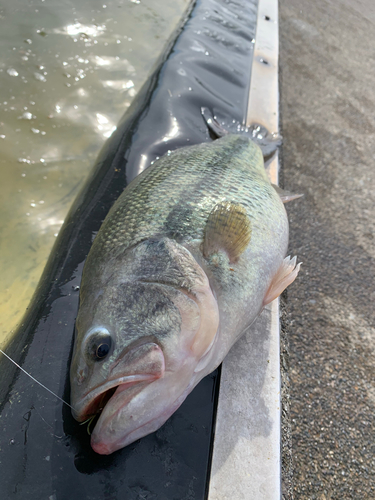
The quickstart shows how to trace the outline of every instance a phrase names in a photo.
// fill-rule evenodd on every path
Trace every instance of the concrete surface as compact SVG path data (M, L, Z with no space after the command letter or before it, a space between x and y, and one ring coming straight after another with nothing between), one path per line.
M288 290L284 326L289 331L290 353L290 386L294 471L294 499L344 499L371 500L375 499L375 306L375 240L375 5L373 0L285 0L280 4L281 79L283 136L284 186L291 190L305 193L305 198L288 205L291 226L290 249L304 263L298 279Z
M254 324L229 352L222 365L219 396L217 410L208 500L280 500L281 495L280 422L281 405L280 396L280 337L279 304L278 298L267 306ZM279 53L278 26L278 0L259 0L258 6L257 25L251 73L251 79L246 125L261 124L274 133L279 133L279 106L278 57ZM278 183L279 162L277 153L268 166L268 175L273 183Z
M262 313L254 325L233 347L223 363L221 376L210 483L208 500L280 500L280 403L279 332L278 301L273 301Z

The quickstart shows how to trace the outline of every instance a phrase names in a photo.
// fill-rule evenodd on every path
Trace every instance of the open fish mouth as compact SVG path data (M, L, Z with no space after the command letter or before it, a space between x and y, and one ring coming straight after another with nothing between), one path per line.
M152 387L153 383L144 382L125 389L119 387L109 401L111 408L106 407L105 410L98 419L91 435L91 446L94 451L101 455L108 455L149 434L157 430L174 413L184 400L186 396L184 392L174 395L166 405L162 404L159 390ZM140 394L145 390L145 395ZM138 394L141 399L138 399ZM148 397L152 394L151 398Z
M143 388L145 384L155 380L155 376L150 376L150 374L146 374L142 375L137 375L122 377L112 381L109 381L105 384L91 391L80 401L75 406L73 413L74 418L79 422L83 423L93 419L95 416L99 416L112 398L134 386L139 384L139 391Z
M135 394L139 392L146 385L159 378L163 377L165 370L165 360L162 350L159 345L149 341L148 343L139 345L129 350L112 368L109 380L103 382L90 389L80 398L76 401L73 394L73 416L80 423L90 420L97 414L101 414L111 400L113 404L116 399L116 406L125 405L131 398Z
M101 413L105 406L116 391L119 386L114 387L109 389L96 397L88 407L86 411L86 418L89 419L98 415Z

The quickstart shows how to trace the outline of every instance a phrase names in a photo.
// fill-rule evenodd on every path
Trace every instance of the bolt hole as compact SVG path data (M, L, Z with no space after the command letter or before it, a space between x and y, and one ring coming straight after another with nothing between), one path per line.
M263 64L268 65L269 64L268 61L262 58L260 58L260 62Z
M265 17L264 15L264 19L267 21L270 21L270 17L266 15Z

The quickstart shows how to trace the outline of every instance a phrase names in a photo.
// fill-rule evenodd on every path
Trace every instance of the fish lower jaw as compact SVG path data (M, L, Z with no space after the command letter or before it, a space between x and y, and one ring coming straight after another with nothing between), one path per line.
M117 440L107 440L102 438L98 432L93 431L91 438L91 448L97 453L101 455L108 455L113 453L152 433L158 430L171 416L181 405L186 398L190 391L188 391L178 397L176 401L157 417L139 426Z
M91 446L94 452L101 455L108 455L118 450L112 449L113 448L107 446L105 443L101 442L96 443L91 437Z
M179 376L176 380L175 372L166 370L164 376L148 384L140 384L122 393L118 390L109 401L98 421L91 436L91 445L94 451L100 454L109 454L128 445L141 438L158 430L179 407L196 384L202 378L194 373L195 359L190 358L190 362L186 362L180 367Z

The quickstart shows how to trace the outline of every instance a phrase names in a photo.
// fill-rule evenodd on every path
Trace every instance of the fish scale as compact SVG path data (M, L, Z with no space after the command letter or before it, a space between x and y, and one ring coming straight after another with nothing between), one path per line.
M254 201L261 202L272 190L264 171L261 150L251 141L245 137L230 135L212 143L182 148L162 157L132 182L112 208L95 240L89 259L101 260L100 256L116 254L141 240L156 234L160 235L173 236L183 227L183 238L193 238L202 239L206 220L213 207L219 202L228 199L241 203L248 208L250 218L254 217ZM184 214L184 210L189 212L188 221Z

